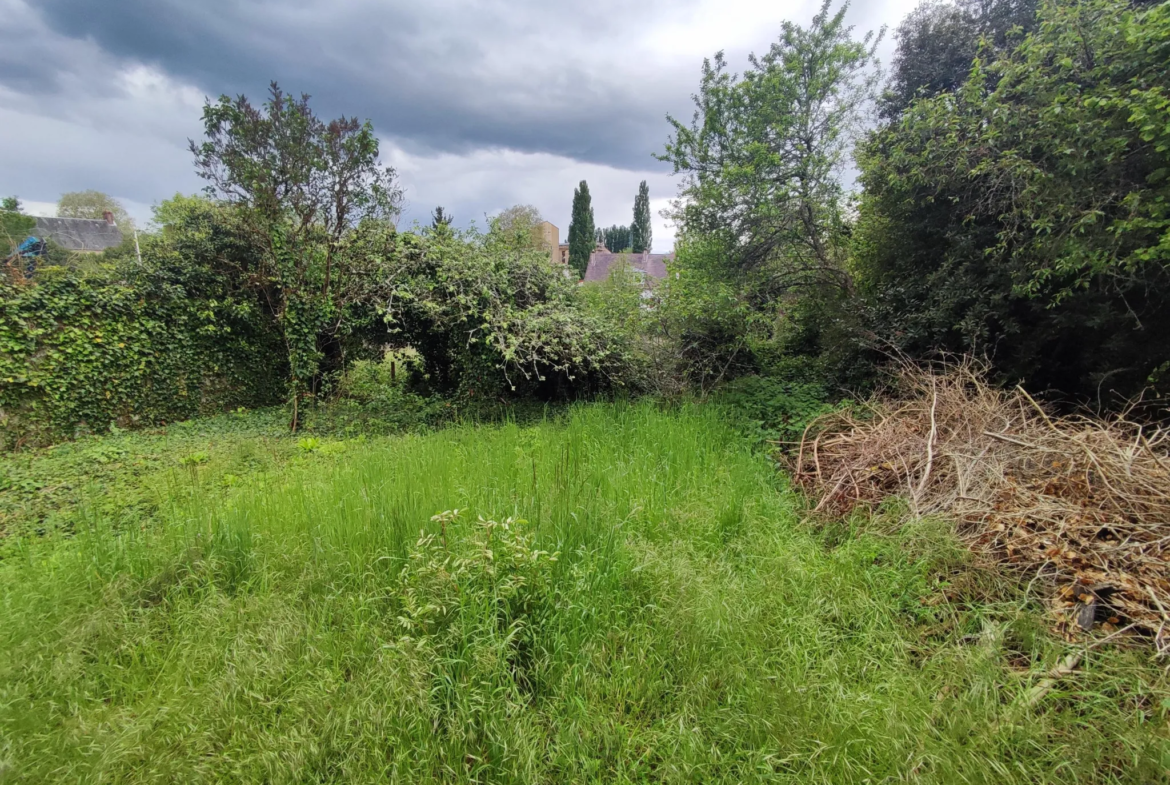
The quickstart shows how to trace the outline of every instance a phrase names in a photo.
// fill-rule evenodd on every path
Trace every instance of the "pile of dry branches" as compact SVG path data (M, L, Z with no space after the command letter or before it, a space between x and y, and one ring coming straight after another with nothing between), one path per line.
M1119 418L1054 417L1022 389L1004 390L989 385L978 367L966 364L937 370L904 368L898 394L870 402L863 413L840 411L818 421L805 433L792 465L795 481L815 498L818 510L840 514L892 495L906 496L915 515L940 514L958 521L960 534L975 548L1030 574L1049 577L1057 591L1053 602L1070 629L1101 623L1108 629L1127 626L1150 635L1162 654L1170 650L1170 430Z

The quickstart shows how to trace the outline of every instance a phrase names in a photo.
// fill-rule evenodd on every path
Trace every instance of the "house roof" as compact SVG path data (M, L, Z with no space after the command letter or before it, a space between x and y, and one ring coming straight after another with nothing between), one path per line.
M655 254L645 253L639 254L606 252L596 251L591 254L584 280L588 282L600 282L608 279L615 265L623 260L633 268L654 279L664 279L667 275L666 265L667 261L673 259L673 254Z
M50 240L67 250L76 251L99 252L118 245L122 242L122 232L115 224L102 220L67 218L57 218L37 217L35 233L42 238Z

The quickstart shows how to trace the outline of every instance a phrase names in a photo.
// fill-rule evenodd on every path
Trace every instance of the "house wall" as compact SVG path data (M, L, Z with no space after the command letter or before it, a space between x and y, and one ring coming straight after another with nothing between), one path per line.
M534 228L534 236L537 243L550 254L550 262L555 265L560 263L560 253L559 228L547 221L543 221Z

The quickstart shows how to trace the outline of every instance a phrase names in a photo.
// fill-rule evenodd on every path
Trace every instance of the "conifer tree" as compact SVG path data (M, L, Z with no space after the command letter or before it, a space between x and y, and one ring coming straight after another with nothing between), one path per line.
M432 213L432 229L438 230L442 227L450 227L453 219L451 215L445 211L442 206L438 206Z
M652 226L650 214L648 184L644 179L639 186L639 191L634 204L633 222L630 228L631 236L631 246L634 253L650 252L652 245Z
M572 208L572 216L568 234L569 246L569 266L577 273L580 278L584 277L595 242L596 232L590 194L586 180L582 180L574 193Z
M596 241L604 246L610 251L616 253L627 252L632 248L631 237L631 226L615 226L603 229L599 227L596 231Z

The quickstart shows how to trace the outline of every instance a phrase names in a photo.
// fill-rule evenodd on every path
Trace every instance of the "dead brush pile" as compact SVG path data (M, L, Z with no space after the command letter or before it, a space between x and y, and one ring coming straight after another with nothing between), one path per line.
M964 364L939 370L903 369L897 395L870 402L866 416L839 411L818 420L806 431L792 465L795 482L814 498L818 511L842 514L895 494L908 498L913 515L942 515L955 520L969 545L1030 576L1043 575L1053 581L1053 606L1067 630L1089 629L1098 621L1108 630L1130 627L1150 636L1161 654L1170 650L1170 430L1140 424L1121 416L1107 420L1053 416L1021 389L1003 390L989 385L978 368Z

